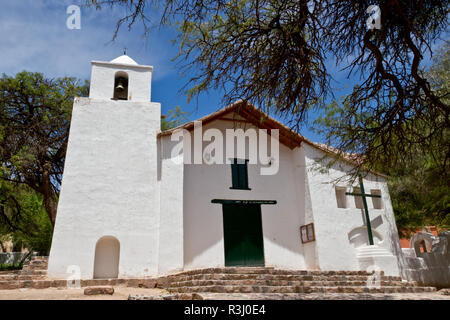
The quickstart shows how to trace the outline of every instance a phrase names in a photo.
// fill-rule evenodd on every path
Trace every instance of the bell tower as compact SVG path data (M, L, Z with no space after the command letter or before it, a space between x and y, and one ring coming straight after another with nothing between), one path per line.
M123 55L109 62L95 61L91 61L92 67L90 93L89 97L93 99L118 100L126 100L138 102L151 100L151 82L153 70L152 66L139 65L127 55Z
M157 134L160 129L160 103L151 102L151 82L153 67L139 64L125 54L111 61L92 61L91 81L89 98L75 97L74 103L63 177L55 226L49 260L48 277L62 279L66 278L75 270L79 270L82 279L119 277L119 278L151 276L158 272L158 244L160 195L157 171Z

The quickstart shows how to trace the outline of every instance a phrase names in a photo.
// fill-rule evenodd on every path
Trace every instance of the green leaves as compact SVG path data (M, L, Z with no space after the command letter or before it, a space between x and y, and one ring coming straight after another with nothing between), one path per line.
M52 232L52 225L43 205L43 198L35 192L23 185L18 185L0 180L0 241L3 239L10 239L15 243L23 244L27 248L31 250L36 251L41 255L48 255L50 247Z
M182 111L180 106L176 106L173 110L169 110L167 114L166 113L166 117L161 120L161 129L162 131L170 129L179 126L188 121L189 113L184 111Z
M30 152L30 147L28 146L23 146L17 153L11 156L10 161L11 165L17 168L20 170L29 166L36 160L35 155Z
M446 228L450 228L450 187L449 183L450 165L449 161L450 151L450 128L446 122L446 115L444 111L426 107L421 113L413 113L404 121L399 122L389 130L382 130L380 135L380 128L386 120L383 116L383 112L387 110L389 106L379 105L367 105L362 109L354 108L350 97L345 97L328 105L321 116L316 121L318 132L326 137L329 144L337 147L350 153L359 152L364 155L364 165L389 175L389 187L398 228L402 230L415 230L426 225L436 225ZM442 97L442 101L448 103L450 47L448 41L441 48L426 76L434 86L433 90ZM391 121L395 123L398 119L394 117Z
M63 172L65 153L69 131L73 100L74 96L86 96L88 92L88 81L82 82L74 78L68 77L53 79L46 79L43 74L23 71L12 77L3 74L0 80L0 179L26 185L33 190L41 194L48 200L46 209L53 223L56 213L56 200L59 190Z

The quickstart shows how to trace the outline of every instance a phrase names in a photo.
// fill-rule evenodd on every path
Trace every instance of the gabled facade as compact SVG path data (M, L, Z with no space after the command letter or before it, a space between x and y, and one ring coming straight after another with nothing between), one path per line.
M75 266L83 278L155 276L185 270L209 267L238 266L270 266L287 269L330 270L354 270L381 269L392 275L399 275L398 260L402 256L385 176L372 172L364 176L365 191L382 196L368 203L375 245L368 246L366 223L359 198L344 193L357 191L358 183L347 178L353 166L352 159L343 159L328 167L326 156L334 151L306 139L247 103L240 101L198 120L164 132L160 132L160 105L150 101L150 84L152 68L138 65L127 56L108 62L93 62L91 97L75 99L64 175L48 271L50 277L67 276L69 266ZM244 144L231 144L229 137ZM113 98L118 96L127 97L126 101ZM122 94L126 84L128 95ZM257 145L249 141L256 137Z

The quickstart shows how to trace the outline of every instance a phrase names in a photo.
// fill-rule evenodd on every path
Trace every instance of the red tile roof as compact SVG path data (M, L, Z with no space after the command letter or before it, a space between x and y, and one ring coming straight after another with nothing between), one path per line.
M231 113L236 113L244 118L257 127L263 129L279 129L279 141L291 149L293 149L300 146L302 142L306 143L318 149L341 159L354 165L360 165L363 159L361 155L357 154L350 154L325 144L313 142L305 137L294 131L282 123L271 117L250 103L239 100L232 104L217 111L196 120L202 122L202 126L214 121L223 119L222 117ZM194 129L194 120L177 127L163 131L158 134L158 137L169 135L178 130L183 129L190 131ZM386 175L370 170L370 172L383 177L387 177ZM269 130L267 134L271 134Z

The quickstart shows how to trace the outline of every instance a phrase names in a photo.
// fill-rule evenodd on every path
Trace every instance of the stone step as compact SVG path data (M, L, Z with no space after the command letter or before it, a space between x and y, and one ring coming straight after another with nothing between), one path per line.
M201 274L215 274L219 273L224 274L261 274L284 275L317 275L328 276L335 275L358 276L368 276L374 273L363 271L322 271L300 270L285 270L277 269L269 267L229 267L225 268L215 268L199 269L181 272L176 276L185 276Z
M331 288L325 287L311 287L313 291L310 292L323 293L382 293L412 293L435 292L437 288L431 287L407 286L388 286L384 287L382 286L380 287L329 287ZM309 291L306 287L306 291Z
M49 267L45 264L37 264L33 265L24 265L22 269L23 270L47 270L48 268Z
M25 271L42 270L46 270L48 269L47 266L37 265L32 266L28 265L24 266L23 267L21 270L21 271Z
M381 283L381 288L367 289L365 283L358 286L355 282L341 286L337 285L325 285L321 282L319 287L313 282L296 285L277 285L273 283L275 285L245 285L238 282L234 285L219 285L220 282L215 284L203 283L190 283L194 286L177 286L177 282L173 282L173 286L167 288L167 283L162 285L161 278L136 278L134 279L88 279L80 281L81 287L96 286L120 286L153 288L157 287L166 288L171 292L184 293L210 292L227 293L233 292L238 293L310 293L314 292L319 293L343 293L357 293L374 292L387 293L410 292L429 292L437 290L431 287L423 287L413 286L408 283L403 282L393 283ZM23 279L21 280L6 280L0 281L0 289L8 289L31 288L39 289L52 287L59 288L63 288L67 287L67 280L63 279Z
M47 270L46 269L44 270L35 269L33 270L21 270L23 271L19 274L22 275L45 275L47 274Z
M18 274L0 274L0 281L4 281L17 280L19 276Z
M0 275L5 275L16 274L20 273L21 270L2 270L4 271L0 271Z
M200 274L186 275L182 274L169 277L177 281L206 280L243 280L247 279L264 280L277 280L300 281L366 281L369 276L343 275L332 275L328 276L324 275L305 275L287 274L283 275L273 274L235 274L213 273L209 273L205 274ZM387 281L402 281L401 277L381 276L380 280Z
M318 287L290 286L226 286L215 285L211 286L200 286L188 287L168 288L168 292L181 293L199 293L203 292L226 293L405 293L432 292L436 290L435 288L431 287L378 287L380 288L372 287L372 288L360 286L351 287L351 286Z
M33 261L37 261L35 260L44 261L48 261L48 256L35 256L30 260Z
M36 270L39 271L35 274L42 274L41 270L44 270L46 275L46 271L48 268L48 257L42 256L35 256L25 263L20 271L20 274L24 274L28 275L33 273L32 272Z
M25 266L48 266L48 261L40 260L32 260Z
M170 294L148 295L140 295L142 294L135 295L131 295L131 293L128 297L128 300L204 300L202 296L202 295L197 294L195 293L191 294L187 293L189 294Z
M19 275L16 280L41 280L46 279L46 275Z
M395 294L387 296L384 292L381 294L377 293L314 293L307 294L301 293L223 293L195 293L190 296L197 295L199 299L206 300L215 300L213 301L222 300L293 300L297 301L306 300L348 300L346 301L355 300L359 301L366 300L381 300L385 301L386 299L399 300L418 300L429 299L428 293L400 294ZM134 296L130 295L128 299L131 300L155 300L155 296L143 295L138 295ZM185 296L189 297L189 294L171 294L174 298L172 299L179 299Z
M368 281L309 281L267 280L194 280L192 281L178 281L170 283L170 288L183 287L208 286L214 286L218 285L223 286L294 286L304 286L311 287L315 286L319 287L322 286L326 287L343 286L366 286ZM414 287L418 285L410 282L394 281L380 281L379 286L398 287L402 287L409 286Z

